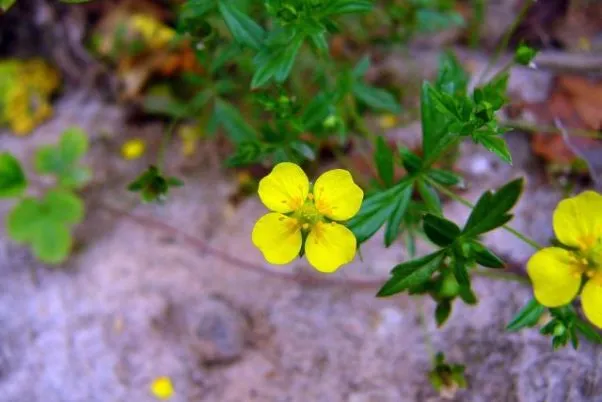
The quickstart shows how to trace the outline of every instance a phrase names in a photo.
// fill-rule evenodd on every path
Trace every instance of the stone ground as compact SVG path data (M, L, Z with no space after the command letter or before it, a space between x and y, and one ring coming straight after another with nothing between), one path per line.
M55 119L24 139L0 133L0 147L29 160L36 145L55 141L66 125L77 124L89 131L93 145L88 162L96 169L95 181L85 195L88 201L87 219L78 229L79 249L65 266L51 269L36 263L27 251L11 243L0 230L0 402L39 402L153 401L148 385L155 376L171 376L177 392L172 401L359 402L442 401L426 380L432 348L444 351L450 360L466 363L469 388L458 392L452 401L565 401L602 402L602 350L584 342L578 352L567 349L552 354L550 341L532 330L512 334L503 332L504 325L532 295L525 285L480 278L474 280L481 304L471 308L458 303L448 324L438 330L432 318L433 302L405 296L384 300L374 298L376 287L359 285L358 277L368 282L385 277L390 268L405 257L399 245L383 251L380 237L362 247L363 261L355 261L335 276L340 284L329 286L293 279L306 278L310 270L300 261L277 270L291 273L287 280L266 273L275 271L264 263L249 239L253 223L265 210L254 197L234 209L224 207L234 188L232 179L215 165L209 148L193 167L169 166L170 172L185 176L186 186L175 191L165 206L135 206L123 187L148 161L124 162L115 155L125 137L139 135L159 139L161 125L126 126L121 110L82 94L58 101ZM543 173L528 151L527 139L521 134L511 134L510 141L516 161L510 168L470 144L464 145L458 166L470 185L462 194L473 201L484 188L493 188L518 175L528 174L528 187L517 208L513 225L544 244L551 237L550 216L560 196L543 178ZM210 246L264 268L266 274L244 269L177 236L97 207L100 201L163 222L197 237ZM521 264L533 251L501 230L487 239L498 252ZM445 214L461 223L469 210L448 201ZM8 211L11 203L1 202L0 218Z

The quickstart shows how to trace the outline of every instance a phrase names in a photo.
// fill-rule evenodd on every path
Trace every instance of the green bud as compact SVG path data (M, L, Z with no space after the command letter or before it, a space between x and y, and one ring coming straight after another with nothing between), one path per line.
M518 64L526 66L530 64L537 54L537 50L534 49L524 44L521 44L516 51L514 57L514 61Z

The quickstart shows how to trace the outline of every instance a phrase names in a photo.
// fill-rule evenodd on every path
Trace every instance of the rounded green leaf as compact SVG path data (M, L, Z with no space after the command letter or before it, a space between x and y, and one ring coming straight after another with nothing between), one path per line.
M44 212L44 216L49 220L64 225L71 225L80 222L84 216L84 204L81 199L72 193L64 191L54 190L56 191L49 191L42 201L42 207Z
M8 153L2 153L0 156L0 198L16 197L22 194L27 185L25 175L18 160L12 155Z
M68 229L63 225L55 223L51 221L45 221L44 224L40 224L34 234L32 240L32 249L35 256L45 263L56 264L63 262L68 257L72 244L72 237Z
M7 233L12 240L18 243L22 243L30 241L36 230L36 226L42 217L39 203L36 199L30 198L25 198L15 206L7 216L6 223Z
M61 158L64 164L73 164L87 153L88 149L88 138L83 130L74 127L66 130L63 134L59 143L59 147L61 155Z

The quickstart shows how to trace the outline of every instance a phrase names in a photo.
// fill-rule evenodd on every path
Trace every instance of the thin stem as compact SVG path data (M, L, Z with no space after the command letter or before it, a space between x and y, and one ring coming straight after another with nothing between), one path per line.
M557 127L551 126L541 126L530 123L526 121L520 120L510 120L502 122L502 126L510 128L522 130L532 132L536 132L542 134L559 135L563 134L562 130ZM598 132L592 130L574 129L569 129L571 137L572 136L598 139L602 138L602 135Z
M181 116L174 117L169 125L163 134L157 159L157 167L161 172L164 166L166 150L173 133L175 127L181 118Z
M523 5L517 17L509 28L506 32L503 38L501 43L493 57L489 62L477 81L478 84L485 78L491 69L499 60L499 59L508 46L511 38L516 29L522 20L526 15L534 0L526 0Z
M470 208L474 208L474 204L463 198L447 188L432 180L428 180L429 184L435 187L442 193L448 196L458 202ZM507 225L503 225L502 228L524 242L532 247L537 250L544 248L540 244L513 228Z
M472 271L472 274L493 279L511 282L516 282L525 284L529 284L531 283L528 278L516 274L490 269L485 270L483 269L476 269Z
M431 360L434 360L436 355L432 340L427 326L426 317L424 310L424 298L420 298L417 304L418 319L422 330L424 334L424 342L425 348Z

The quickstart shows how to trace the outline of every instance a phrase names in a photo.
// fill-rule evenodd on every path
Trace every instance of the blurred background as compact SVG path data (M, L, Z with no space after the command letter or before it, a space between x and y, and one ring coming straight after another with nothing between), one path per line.
M512 226L545 245L553 238L551 215L558 201L580 189L596 187L602 173L602 80L602 3L595 0L541 0L526 8L524 0L375 0L372 12L337 17L338 30L328 36L329 65L315 69L318 59L309 47L300 50L288 85L250 90L254 52L236 47L223 20L214 15L196 21L189 13L203 6L203 0L151 0L68 2L34 0L0 1L0 109L0 152L11 152L24 166L32 196L53 183L39 176L38 150L58 143L66 130L76 127L86 136L78 193L85 206L85 218L75 226L70 257L50 267L8 238L3 224L0 231L0 402L184 401L379 402L410 401L602 401L602 350L584 341L578 351L569 348L553 353L550 342L535 330L507 333L504 326L532 295L528 282L474 278L479 305L455 304L448 322L439 329L434 317L435 304L428 298L403 295L385 300L373 297L393 266L430 248L409 216L399 241L385 250L381 231L362 246L361 256L332 276L317 275L302 258L284 267L270 267L250 241L252 226L265 211L255 194L258 182L278 159L307 160L310 178L326 168L346 167L364 188L376 179L371 144L359 135L347 108L334 109L317 129L302 133L294 146L280 148L268 139L241 151L237 139L265 124L274 109L274 99L284 98L293 111L310 103L324 82L334 81L366 56L372 61L363 78L368 85L388 91L389 95L357 103L368 129L383 136L387 143L419 151L421 144L419 96L422 80L435 80L443 51L453 51L473 83L505 65L521 42L540 51L532 65L511 68L508 106L499 114L514 161L511 166L472 142L464 142L441 163L465 179L458 193L473 203L484 190L496 188L516 177L526 177L526 190L515 210ZM495 231L485 237L485 243L508 263L508 270L521 278L532 249L505 231ZM153 164L173 179L168 190L146 193L142 196L169 195L162 203L141 203L140 194L126 189ZM464 382L444 371L438 388L432 385L438 351L452 364L465 365ZM471 210L453 199L442 198L446 218L463 223ZM232 1L267 27L264 1ZM15 201L1 199L0 216L4 222Z

